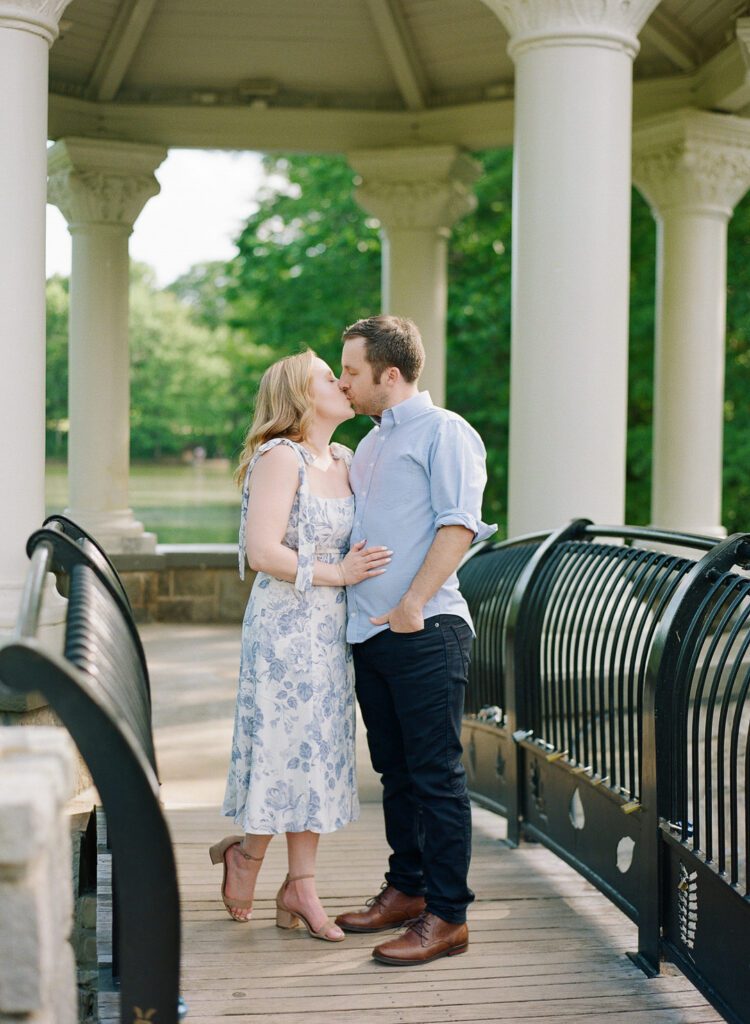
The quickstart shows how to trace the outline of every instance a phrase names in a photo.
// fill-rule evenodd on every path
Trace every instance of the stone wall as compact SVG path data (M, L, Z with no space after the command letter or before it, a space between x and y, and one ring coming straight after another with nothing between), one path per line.
M155 554L123 554L113 556L113 561L127 590L137 622L241 623L254 575L249 569L243 582L239 578L235 545L160 545Z
M71 842L66 803L73 793L76 767L73 744L64 730L45 728L22 729L0 727L0 1024L75 1024L78 1015L75 962L70 940L73 921L73 898L71 878Z

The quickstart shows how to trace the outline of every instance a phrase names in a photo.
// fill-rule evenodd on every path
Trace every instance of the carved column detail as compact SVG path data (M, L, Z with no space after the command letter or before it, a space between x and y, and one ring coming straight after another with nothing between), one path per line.
M386 150L361 150L349 154L350 163L359 176L355 196L360 205L381 222L383 245L382 281L382 308L384 312L412 318L418 324L424 340L427 358L421 382L438 405L445 401L445 325L447 306L447 240L454 221L476 208L476 198L471 189L480 172L479 166L457 148L450 146L426 146Z
M471 189L481 171L476 162L453 147L441 146L410 149L386 150L362 150L349 154L350 163L361 177L354 195L362 207L380 220L386 228L449 229L456 220L470 212L476 207L476 198Z
M83 224L107 224L125 227L131 232L134 223L148 199L159 193L159 185L153 173L166 156L166 149L154 146L136 146L126 143L102 142L86 139L68 139L56 144L50 151L48 162L48 201L58 207L66 219L71 230Z
M656 216L662 216L669 211L679 209L718 215L729 219L736 205L750 186L750 124L744 119L694 110L684 110L637 125L634 135L633 179L635 184L650 204Z
M594 43L622 50L633 59L639 50L637 35L660 0L482 0L504 24L510 36L509 54L515 59L525 48L537 45L590 45Z
M633 180L652 208L658 232L652 495L651 518L660 527L722 536L721 511L726 301L727 225L736 204L750 187L750 123L733 116L684 110L637 125L634 135Z
M42 37L50 47L59 34L59 21L65 9L72 0L0 0L0 29L12 29L31 33Z
M110 552L154 550L155 535L145 533L142 524L136 521L128 504L129 452L129 345L128 336L129 268L128 239L135 221L146 202L160 190L154 172L166 155L165 148L73 138L57 142L49 152L49 201L58 206L66 218L73 240L69 327L70 351L69 515L91 532Z

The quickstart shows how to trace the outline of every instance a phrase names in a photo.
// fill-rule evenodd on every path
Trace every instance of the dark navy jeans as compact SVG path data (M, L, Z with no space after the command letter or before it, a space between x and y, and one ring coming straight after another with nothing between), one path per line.
M471 816L462 763L460 735L472 635L469 625L457 615L438 615L425 620L425 628L415 633L399 634L388 629L353 647L357 695L364 719L373 767L382 777L386 838L392 850L386 880L404 894L426 896L427 909L447 922L458 923L466 921L466 907L475 897L466 883L471 851Z

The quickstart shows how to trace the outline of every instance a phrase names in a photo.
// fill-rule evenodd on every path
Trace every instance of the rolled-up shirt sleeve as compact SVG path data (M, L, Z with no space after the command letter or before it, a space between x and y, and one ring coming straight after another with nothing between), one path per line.
M486 540L496 532L497 524L485 524L481 517L482 497L487 480L485 447L477 432L464 420L458 418L446 420L438 429L430 454L430 489L436 529L451 525L461 525L474 533L474 543Z

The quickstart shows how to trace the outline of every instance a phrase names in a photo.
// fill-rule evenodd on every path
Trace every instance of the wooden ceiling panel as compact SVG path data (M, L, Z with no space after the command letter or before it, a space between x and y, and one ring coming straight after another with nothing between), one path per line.
M398 92L378 38L364 8L359 4L341 4L331 0L316 0L315 4L295 2L275 3L244 3L221 0L217 3L190 2L186 0L159 0L146 34L131 63L123 82L126 91L179 88L230 90L245 79L273 79L283 91L324 95L341 91L351 94L394 94Z
M101 133L124 131L120 118L132 118L127 130L136 138L149 110L154 138L162 129L171 145L199 109L202 127L188 144L210 144L212 119L226 122L223 136L217 127L216 139L235 140L235 125L249 118L275 146L277 125L316 114L338 125L325 145L334 147L343 137L359 138L358 113L371 124L393 124L395 134L373 134L372 145L395 143L404 131L423 131L430 140L438 138L462 104L479 119L466 138L486 139L484 116L493 103L505 103L504 118L512 108L514 66L507 54L507 32L483 0L72 0L63 15L63 33L50 52L50 90L65 102L50 105L64 132ZM639 96L646 90L659 111L690 101L700 68L732 39L736 17L750 13L750 0L661 0L644 29L634 71ZM420 119L399 121L401 113L420 114ZM178 107L187 119L177 132Z
M87 81L117 13L118 0L72 0L64 12L60 35L53 45L50 55L50 72L52 80L59 79L75 84L82 84Z
M436 0L402 0L403 9L413 37L417 42L423 65L436 93L443 94L459 90L473 89L479 92L488 84L513 79L513 63L507 55L508 36L502 24L486 5L475 0L454 0L449 4Z
M734 36L734 23L737 18L750 13L750 3L745 0L663 0L652 16L662 17L674 23L678 29L694 40L699 50L701 63L725 47Z

